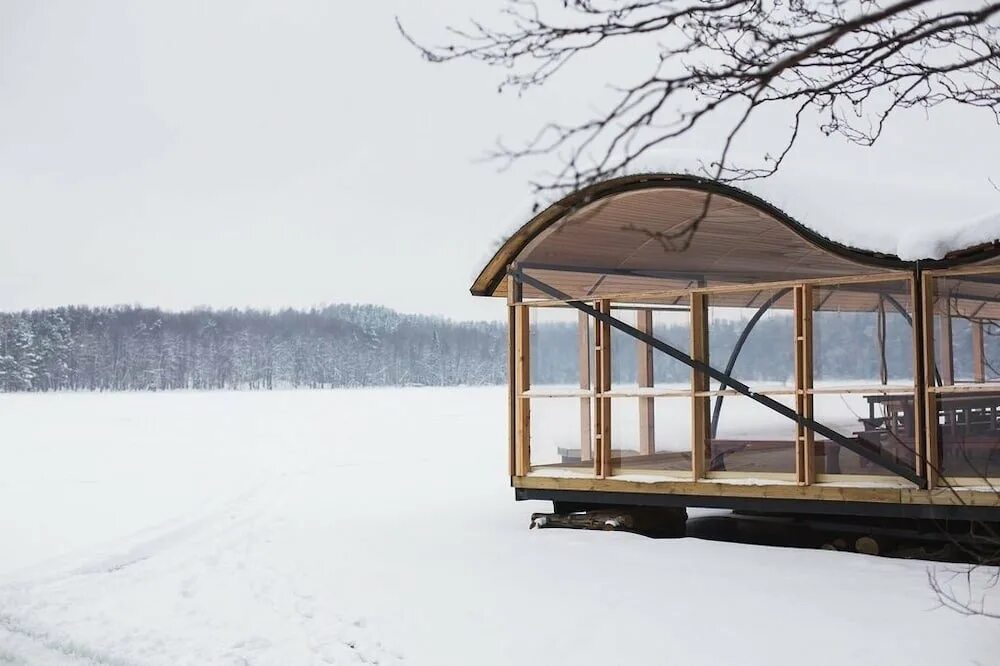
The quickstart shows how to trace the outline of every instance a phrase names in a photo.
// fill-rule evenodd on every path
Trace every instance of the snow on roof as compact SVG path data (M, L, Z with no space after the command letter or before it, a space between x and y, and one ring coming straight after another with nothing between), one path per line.
M984 178L982 183L962 186L938 180L932 174L919 182L881 181L855 178L845 175L818 177L801 174L784 175L780 173L771 178L737 184L741 188L773 204L804 225L830 239L855 248L895 255L904 260L940 259L948 253L1000 239L1000 193Z
M782 210L798 222L827 238L853 248L897 256L904 261L942 258L949 253L1000 239L1000 191L984 176L980 182L957 181L939 173L929 173L919 178L906 174L877 178L854 174L809 172L800 168L780 172L768 178L734 184ZM539 203L527 195L524 204L514 210L522 211L502 227L506 230L474 265L473 277L515 232L562 196ZM664 168L664 160L649 164L639 164L623 176L647 173L701 175L672 161L673 168Z

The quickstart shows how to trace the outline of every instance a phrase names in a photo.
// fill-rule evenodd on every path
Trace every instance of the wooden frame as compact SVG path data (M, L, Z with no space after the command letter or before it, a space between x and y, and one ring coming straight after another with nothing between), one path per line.
M915 420L914 463L917 474L927 478L927 458L926 453L927 439L924 427L918 426L926 421L927 379L929 375L933 381L933 365L928 369L926 356L924 328L925 326L923 280L916 271L910 281L912 310L911 317L911 327L913 354L912 366L914 382L913 391ZM932 481L928 480L929 488Z
M520 293L520 286L512 276L508 275L507 318L507 333L508 429L508 475L512 477L521 473L517 461L517 440L518 422L517 418L519 382L517 376L517 352L515 340L515 333L517 326L517 310L516 303Z
M984 299L990 306L980 312L966 306L991 289L960 289L953 293L962 316L973 318L971 352L975 385L954 385L954 355L968 362L965 339L953 341L947 309L935 320L934 278L1000 274L1000 246L995 243L968 248L937 260L910 261L847 247L819 236L766 203L720 184L668 174L647 174L589 186L541 212L498 251L472 287L475 295L508 294L509 467L516 488L671 495L770 498L894 504L960 504L1000 508L997 493L943 486L980 480L939 478L938 407L947 395L999 390L1000 382L987 384L984 331L976 316L996 315L1000 295ZM817 287L843 285L826 307L869 312L875 299L904 313L905 290L894 284L881 289L849 286L909 280L912 303L914 386L814 387L813 295ZM750 307L758 292L789 292L766 304L786 309L793 302L795 386L760 389L739 381L734 368L705 367L709 359L708 305ZM795 423L795 474L709 471L711 398L736 393ZM599 309L586 308L579 318L579 388L531 387L528 308L580 304L595 300ZM594 460L558 469L531 470L531 398L571 398L579 406L580 457ZM908 468L910 457L888 438L885 418L868 431L874 417L855 427L838 428L814 415L818 394L864 394L877 406L881 395L911 394L914 398L894 413L905 413L907 446L912 435L917 476ZM621 451L655 454L655 425L670 427L669 418L654 425L655 396L687 396L691 404L690 479L677 478L686 472L645 469L652 464L680 468L688 456L655 455L649 460L611 460ZM661 256L653 245L624 232L623 222L647 223L653 229L671 229L699 210L698 202L709 195L731 200L737 205L713 208L705 218L705 241ZM821 474L814 444L817 438L827 439L895 476ZM682 300L690 305L691 350L652 336L650 310L671 308ZM612 385L611 329L636 337L637 388L614 389ZM687 392L653 385L651 347L693 368ZM636 397L640 432L635 442L612 442L612 399ZM952 415L948 423L976 422L972 432L989 452L995 444L981 425L1000 421ZM612 310L636 310L636 327L606 319ZM932 513L905 512L883 506L881 515L928 517ZM770 395L794 395L795 409L790 409ZM683 499L664 497L650 503L683 507ZM544 498L586 502L588 497L553 494ZM594 319L595 351L589 349L588 319ZM502 281L503 269L514 269L518 284ZM935 358L941 367L945 386L935 386ZM728 381L730 389L712 390L712 381ZM794 258L787 266L774 264L776 255ZM956 405L985 402L953 399ZM604 494L593 501L614 502Z
M595 422L595 473L600 479L611 476L612 439L611 428L611 399L607 394L612 390L611 369L611 327L606 323L595 320L595 391L597 396L594 402ZM596 304L599 311L606 314L610 313L610 299L601 299Z
M924 490L888 481L869 487L829 483L800 485L792 481L773 480L766 484L744 484L739 478L728 482L724 479L688 481L663 479L635 481L624 479L600 479L546 476L539 473L514 480L516 488L622 492L647 494L690 495L725 497L758 497L772 499L810 499L837 502L867 502L891 504L950 505L1000 507L1000 494L993 492L981 492L966 488L941 488L934 490Z
M653 369L653 348L641 341L636 341L637 361L637 385L640 391L638 399L639 440L639 449L640 455L652 455L655 451L655 432L654 399L641 393L641 389L652 389L654 384ZM649 309L641 309L636 311L636 328L644 333L653 334L653 312Z
M703 394L710 389L710 379L707 374L691 369L692 421L692 477L697 480L705 477L709 454L710 414L709 398ZM700 291L693 291L690 296L690 307L691 321L690 325L691 343L690 352L691 358L704 363L709 363L708 312L708 306L706 294Z
M960 277L964 275L978 275L989 274L1000 275L1000 264L994 263L993 264L981 265L962 266L940 269L928 269L922 271L922 275L932 278L937 278Z
M970 319L971 357L974 383L954 383L954 344L950 303L937 303L935 281L939 279L960 279L964 276L989 275L1000 276L1000 265L989 266L968 266L951 269L925 271L922 275L925 350L924 355L924 401L923 410L925 426L923 430L925 441L927 474L930 487L954 491L969 487L997 486L1000 480L995 474L987 479L979 476L949 476L943 467L944 453L940 439L940 402L944 396L1000 392L1000 381L987 381L984 331L982 320ZM935 367L941 372L942 385L936 385L934 373Z
M520 284L518 283L513 297L515 314L514 332L516 413L515 418L515 467L518 476L525 476L530 470L530 398L524 396L530 390L530 314L528 308L516 305L520 300L521 293Z
M793 288L799 285L819 286L900 281L910 278L911 273L899 271L825 278L814 278L802 280L791 280L745 284L738 283L682 289L650 290L638 292L618 292L600 295L614 302L629 302L654 304L659 300L674 300L688 298L692 293L714 294L724 293L729 294L760 291L773 291L784 288ZM561 306L586 299L581 296L567 299L545 298L537 298L526 302L534 307Z
M933 276L925 272L920 278L920 322L923 354L922 365L923 372L922 386L926 389L922 392L924 425L923 456L928 489L934 489L938 483L938 468L940 457L938 442L938 413L935 393L929 389L935 386L936 380L935 374L934 313L934 289Z
M755 394L794 395L796 412L812 419L814 395L848 393L914 394L916 414L923 415L923 426L915 429L917 466L931 484L928 491L913 490L907 482L892 476L817 473L812 430L796 425L795 474L781 473L708 472L707 465L710 455L710 397L737 393L731 389L711 390L708 375L692 370L689 390L653 387L651 349L647 343L636 341L637 389L612 388L611 324L594 319L594 354L589 349L589 316L581 311L578 318L580 374L579 389L532 390L530 380L530 311L537 303L519 301L520 290L514 279L508 289L509 354L508 371L515 378L509 396L513 408L510 466L515 487L521 479L551 472L544 470L532 471L530 464L530 398L573 397L580 400L581 458L593 457L592 477L584 468L545 478L606 482L617 488L615 477L649 478L654 485L691 482L715 484L724 494L734 481L752 479L761 496L773 496L774 488L793 483L801 487L881 489L888 484L916 493L925 492L936 498L943 481L936 474L939 452L935 426L937 394L996 390L1000 384L934 386L936 327L933 276L924 273L919 279L892 274L891 281L909 279L913 305L915 386L895 385L813 387L813 334L814 283L800 283L793 288L795 388L763 388ZM611 436L611 399L623 397L638 397L641 432L649 433L645 442L640 434L640 454L655 452L651 405L655 396L691 397L691 471L630 468L627 461L614 462L611 456L616 455ZM708 296L729 290L696 288L688 291L691 334L690 357L708 363ZM637 311L637 331L652 332L652 308L618 308ZM596 310L609 315L616 307L609 297L595 300ZM643 418L643 405L649 405L649 424ZM822 284L840 284L833 280L824 280ZM864 283L862 279L851 279L852 284ZM593 382L589 379L592 360ZM818 496L827 498L826 489ZM948 479L963 483L967 479Z
M794 288L794 323L795 355L794 353L796 410L799 414L811 419L813 415L813 395L810 391L813 387L813 286L802 285ZM796 479L799 484L809 485L815 482L816 474L816 466L813 431L800 423L796 427Z
M589 461L593 459L593 442L591 414L593 398L596 390L592 383L590 368L590 359L589 330L590 324L588 316L582 312L578 312L578 352L579 374L579 385L581 392L587 392L580 397L580 431L581 461Z

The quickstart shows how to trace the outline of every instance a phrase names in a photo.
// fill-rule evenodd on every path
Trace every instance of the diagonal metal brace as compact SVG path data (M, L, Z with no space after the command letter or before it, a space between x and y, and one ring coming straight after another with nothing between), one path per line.
M521 283L526 284L553 298L558 299L600 321L662 352L699 372L703 373L790 420L836 443L879 466L914 483L921 488L927 488L926 480L917 475L912 469L865 447L858 439L845 436L825 425L802 415L768 396L757 393L748 386L724 372L691 357L682 351L608 314L603 313L582 301L576 300L552 286L526 274L520 268L512 267L507 272Z

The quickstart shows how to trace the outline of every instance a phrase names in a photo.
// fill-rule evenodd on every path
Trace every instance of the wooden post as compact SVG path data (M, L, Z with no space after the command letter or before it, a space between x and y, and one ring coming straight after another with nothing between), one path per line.
M655 453L654 399L650 397L639 397L639 449L640 455L651 455ZM637 383L639 388L652 388L654 384L653 371L653 347L637 340ZM651 309L639 309L636 314L636 329L648 334L653 334L653 314Z
M517 354L515 342L516 320L516 304L520 297L520 285L512 275L507 275L507 371L508 393L508 475L512 477L517 475L516 451L517 447L517 379L516 362Z
M611 439L611 399L607 394L611 389L611 325L595 319L595 390L596 394L594 415L595 419L595 474L600 478L605 478L611 475L612 444ZM596 309L605 314L611 315L611 302L605 298L596 303Z
M813 415L813 395L809 392L813 385L813 325L813 289L808 284L794 287L794 304L795 384L796 410L799 415L811 419ZM797 423L795 444L796 450L796 478L799 485L810 485L815 482L816 464L814 434L812 430Z
M692 369L691 378L692 404L692 470L694 481L706 476L706 464L710 450L709 436L710 432L710 412L709 397L695 394L708 391L710 387L710 379L708 375ZM708 317L707 298L704 293L692 292L690 301L691 323L691 358L708 364L709 360Z
M602 356L601 352L603 331L601 322L594 318L594 329L593 398L592 404L593 412L593 431L594 475L600 477L603 469L602 462L602 399L601 395L603 383L602 370ZM593 305L596 310L601 311L600 301L595 301Z
M913 415L914 452L915 456L914 469L918 476L924 477L927 471L925 451L926 439L926 420L925 416L927 392L926 380L927 376L925 345L931 342L925 338L924 321L924 296L922 282L919 278L919 273L915 273L910 283L912 311L913 371L914 390ZM931 367L930 378L933 386L933 367Z
M516 453L515 457L517 476L526 476L530 470L530 398L523 395L530 389L530 311L527 305L522 303L515 306L516 312L515 323L516 375L517 407L516 422ZM520 289L516 297L520 302Z
M923 339L923 379L924 387L929 388L935 386L935 314L935 298L933 277L922 274L921 291L922 317L921 328ZM940 461L938 434L938 418L937 397L935 393L925 389L923 410L925 467L928 489L936 487L938 479L938 468ZM944 375L942 371L942 380L944 383Z
M585 312L578 312L578 334L579 384L580 389L587 390L592 390L590 367L589 318ZM593 456L593 436L591 428L591 397L580 397L580 431L581 461L591 461Z
M972 333L972 345L973 365L974 381L978 383L984 383L986 380L986 369L984 339L984 329L982 320L971 321Z

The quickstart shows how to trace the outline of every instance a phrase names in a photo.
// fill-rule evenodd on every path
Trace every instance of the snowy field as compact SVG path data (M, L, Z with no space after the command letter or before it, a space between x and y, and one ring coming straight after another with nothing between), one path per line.
M689 539L653 540L627 534L527 529L529 513L547 505L514 502L506 477L505 400L501 387L231 393L1 395L0 405L0 664L564 664L996 664L1000 658L1000 623L940 609L926 582L929 563L874 558L846 553L765 547Z

